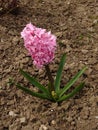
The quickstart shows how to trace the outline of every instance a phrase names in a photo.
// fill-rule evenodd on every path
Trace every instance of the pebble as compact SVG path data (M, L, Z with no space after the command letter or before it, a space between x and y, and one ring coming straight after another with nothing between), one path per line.
M27 118L24 117L20 118L20 122L23 123L27 122L26 121L26 119Z
M44 125L42 124L39 129L40 130L48 130L48 128Z
M88 50L83 49L81 50L83 54L87 54L88 52Z
M73 121L72 120L71 125L75 125L75 121Z
M10 111L9 114L10 116L15 117L17 115L13 112L15 111Z
M52 125L55 125L56 123L55 119L54 121L53 119L51 122Z
M98 119L98 116L95 116L96 119Z
M93 22L93 24L97 24L98 22L98 20L96 18Z

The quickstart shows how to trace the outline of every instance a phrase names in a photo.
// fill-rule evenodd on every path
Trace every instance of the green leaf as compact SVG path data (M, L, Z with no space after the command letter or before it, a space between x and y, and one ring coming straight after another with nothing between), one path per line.
M16 86L20 89L33 96L43 99L49 99L47 95L40 93L38 93L34 92L27 88L20 85L21 84L16 84Z
M49 93L47 89L37 81L26 72L25 72L22 70L20 70L21 74L32 84L38 88L43 92L47 94L48 96L49 94Z
M84 72L85 71L87 67L85 67L77 73L67 84L68 85L63 86L65 87L60 91L59 97L60 97L73 85Z
M62 58L61 59L57 73L54 86L55 86L55 90L57 94L60 88L60 85L61 77L64 65L65 64L66 54L63 54Z
M61 102L68 99L72 97L84 87L84 83L81 83L80 85L73 90L70 94L66 95L65 95L60 98L59 99L57 102Z

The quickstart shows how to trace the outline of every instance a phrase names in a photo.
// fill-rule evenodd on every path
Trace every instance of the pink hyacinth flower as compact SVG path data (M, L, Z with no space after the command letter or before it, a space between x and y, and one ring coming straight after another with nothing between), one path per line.
M26 25L26 26L21 33L21 35L24 40L24 45L25 47L29 52L33 60L34 65L38 68L44 67L42 66L45 65L46 65L52 61L54 57L54 55L56 48L56 36L52 35L51 32L46 32L46 30L41 28L38 28L34 26L30 23Z

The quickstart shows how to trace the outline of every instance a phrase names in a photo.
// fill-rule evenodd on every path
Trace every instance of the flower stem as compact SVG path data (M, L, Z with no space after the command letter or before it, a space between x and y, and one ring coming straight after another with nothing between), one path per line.
M54 80L51 74L50 70L49 65L47 65L45 66L46 72L47 77L48 75L49 83L50 83L48 87L48 88L50 92L51 93L53 93L51 92L55 90L54 87Z

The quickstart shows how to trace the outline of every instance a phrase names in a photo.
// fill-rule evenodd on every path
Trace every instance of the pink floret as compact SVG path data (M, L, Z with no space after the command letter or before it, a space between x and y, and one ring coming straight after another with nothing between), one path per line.
M45 65L49 63L52 62L53 58L54 58L54 54L56 49L56 36L52 34L50 33L52 32L46 32L46 29L38 28L34 26L30 23L26 25L26 26L21 33L21 36L24 40L24 45L25 47L29 52L33 60L33 64L38 68L42 68L44 64Z

